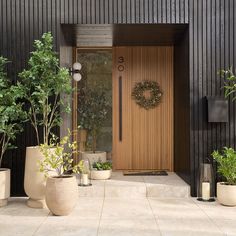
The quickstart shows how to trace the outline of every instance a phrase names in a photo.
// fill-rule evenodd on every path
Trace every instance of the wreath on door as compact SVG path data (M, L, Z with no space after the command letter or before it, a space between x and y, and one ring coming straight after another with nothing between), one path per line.
M162 95L162 93L160 90L158 83L154 81L150 81L146 80L141 82L140 82L135 85L132 91L132 97L138 105L146 109L147 110L153 108L154 108L160 103Z

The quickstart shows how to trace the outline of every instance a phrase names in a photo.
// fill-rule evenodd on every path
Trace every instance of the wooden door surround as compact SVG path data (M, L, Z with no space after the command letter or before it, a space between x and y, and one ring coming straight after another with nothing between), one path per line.
M133 47L114 47L113 50L113 156L114 168L118 170L147 170L149 169L173 171L173 46L157 46L143 47L135 46ZM163 94L159 105L152 109L146 110L135 103L131 96L132 90L136 83L144 80L157 81Z

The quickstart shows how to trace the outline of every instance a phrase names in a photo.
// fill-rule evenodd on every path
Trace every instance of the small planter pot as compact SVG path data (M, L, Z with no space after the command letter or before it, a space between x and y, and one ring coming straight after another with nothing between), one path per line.
M8 198L10 197L10 169L4 168L0 168L0 207L6 206L8 202Z
M228 206L236 206L236 185L227 185L226 183L222 182L218 182L217 185L217 198L219 202L223 205Z
M111 177L112 170L92 170L91 173L91 179L98 180L103 180L110 179Z
M94 162L99 162L97 161L106 162L106 152L98 151L97 151L94 153L91 151L87 152L81 152L82 158L84 160L88 159L89 161L91 166L92 166Z
M75 176L67 175L69 176L55 177L49 177L47 178L46 189L46 202L47 206L51 212L55 215L62 216L68 215L71 213L75 206L78 200L78 190L76 178Z

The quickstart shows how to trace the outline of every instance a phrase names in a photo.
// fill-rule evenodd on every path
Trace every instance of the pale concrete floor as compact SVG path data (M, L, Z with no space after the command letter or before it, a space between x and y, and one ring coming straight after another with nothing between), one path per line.
M111 181L94 183L94 186L104 186L103 191L105 193L96 197L95 192L99 189L95 187L92 192L87 191L84 197L80 196L76 207L70 216L60 217L52 216L47 209L31 209L26 206L26 198L11 198L8 206L0 208L0 236L26 236L30 235L41 236L119 236L160 236L189 236L208 236L212 235L217 236L236 236L236 208L220 206L217 202L209 203L200 202L193 198L188 197L180 198L170 198L162 194L160 198L151 198L144 194L142 189L144 184L147 192L150 183L153 187L157 187L158 191L151 190L156 194L160 194L160 190L166 191L165 185L169 185L173 182L174 187L185 185L178 178L174 178L174 175L170 175L169 179L166 183L167 178L161 177L149 177L145 178L135 177L122 177L119 173L115 173ZM113 193L113 188L119 188L118 192ZM125 186L125 194L121 194L124 190L121 186ZM135 191L141 192L135 195ZM130 193L126 188L131 189Z
M189 235L193 236L221 236L225 235L236 236L236 208L223 207L217 203L202 203L192 198L178 199L162 199L146 198L142 199L96 198L84 198L80 197L77 206L72 214L66 217L60 217L52 216L47 209L40 210L38 209L31 209L26 206L26 198L12 198L8 206L0 209L0 236L26 236L30 235L45 236L94 236L98 235L103 236L129 236L156 236L160 235L171 236L185 236Z

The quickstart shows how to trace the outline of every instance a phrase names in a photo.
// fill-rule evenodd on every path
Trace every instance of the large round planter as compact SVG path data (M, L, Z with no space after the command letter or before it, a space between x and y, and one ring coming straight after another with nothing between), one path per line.
M74 208L78 200L78 188L76 178L77 177L68 175L69 176L57 177L49 177L47 178L46 189L46 202L47 206L51 212L55 215L62 216L70 214L71 212Z
M217 198L219 202L223 205L230 206L236 206L236 185L227 185L226 183L222 182L218 182L217 185Z
M29 198L27 202L27 206L34 208L43 208L46 206L45 203L45 195L46 179L43 173L39 172L39 162L43 160L44 156L41 152L39 146L33 146L31 147L27 147L26 150L25 172L24 181L24 188L26 193Z
M92 170L91 173L91 179L98 180L103 180L110 179L111 177L112 170Z
M4 168L0 168L0 207L6 206L8 201L8 199L10 196L10 169Z
M96 151L94 154L92 151L88 151L86 152L81 152L81 155L83 160L88 159L91 165L92 166L94 162L99 162L97 161L106 162L106 152Z

